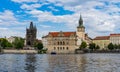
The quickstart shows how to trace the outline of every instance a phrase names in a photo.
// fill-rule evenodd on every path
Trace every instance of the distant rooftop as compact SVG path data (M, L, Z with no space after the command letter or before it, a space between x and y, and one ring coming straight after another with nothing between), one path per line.
M69 37L72 33L74 35L76 32L62 32L62 33L65 37ZM60 33L61 32L50 32L48 33L54 37L57 37Z
M120 33L116 34L118 33L114 34L110 34L110 36L120 36Z
M97 37L92 40L109 40L110 36L97 36Z

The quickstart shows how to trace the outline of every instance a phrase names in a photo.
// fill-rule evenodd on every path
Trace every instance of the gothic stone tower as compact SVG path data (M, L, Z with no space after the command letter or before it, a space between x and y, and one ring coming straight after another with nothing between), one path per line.
M33 26L33 22L30 22L30 27L26 29L26 46L34 47L33 46L36 39L36 35L37 31L36 26Z
M80 14L79 25L77 28L76 35L77 33L77 38L78 40L77 45L80 45L83 40L84 42L85 38L85 27L83 25L83 20L81 15Z

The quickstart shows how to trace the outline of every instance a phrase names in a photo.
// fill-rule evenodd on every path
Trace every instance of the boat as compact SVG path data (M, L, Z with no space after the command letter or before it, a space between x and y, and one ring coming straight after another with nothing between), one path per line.
M55 52L51 52L51 56L52 55L58 54Z

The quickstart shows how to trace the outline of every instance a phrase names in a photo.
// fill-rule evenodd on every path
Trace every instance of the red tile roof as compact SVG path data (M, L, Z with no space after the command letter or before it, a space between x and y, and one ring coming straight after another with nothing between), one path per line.
M75 32L62 32L65 37L69 37L71 34L75 35L77 33ZM50 32L48 33L54 37L57 37L60 33L61 32Z
M110 34L110 36L120 36L120 34Z
M97 37L92 40L109 40L110 36L97 36Z

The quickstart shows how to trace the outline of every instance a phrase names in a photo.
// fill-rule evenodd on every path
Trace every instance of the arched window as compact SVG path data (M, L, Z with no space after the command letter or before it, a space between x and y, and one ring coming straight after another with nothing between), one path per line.
M67 46L69 43L70 42L67 42Z
M60 50L62 50L62 47L60 47Z
M67 50L70 48L66 47L66 51Z
M58 44L59 46L59 41Z
M62 45L62 42L60 42L60 45Z
M64 46L63 49L64 51Z
M63 45L65 45L65 42L63 40Z
M59 46L58 49L59 51Z
M28 40L27 45L31 45L31 42L29 41Z
M56 50L56 47L54 47L54 50Z

